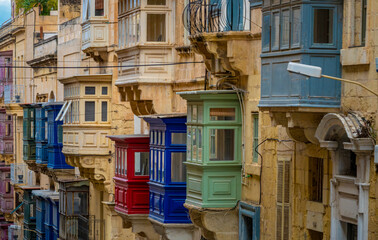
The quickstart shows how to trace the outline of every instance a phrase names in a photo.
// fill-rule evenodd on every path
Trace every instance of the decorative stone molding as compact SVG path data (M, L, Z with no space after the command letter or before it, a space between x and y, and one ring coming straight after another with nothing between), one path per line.
M175 239L185 240L200 239L200 234L199 232L193 224L165 224L149 218L150 221L153 226L153 227L158 234L162 236L163 240L177 240Z
M148 215L146 214L125 214L119 213L123 220L124 225L124 228L132 228L132 232L137 235L137 238L149 240L161 240L160 235L155 232L154 228L151 223L148 219Z
M331 231L330 235L331 239L345 239L347 234L343 230L343 224L347 223L356 224L358 228L357 235L358 240L368 240L369 193L370 181L370 161L372 153L374 149L374 142L369 133L369 126L364 119L359 113L350 113L347 115L333 113L329 113L323 117L315 133L315 137L319 140L321 147L325 147L330 151L333 164L333 176L331 180L330 198L331 214ZM353 158L344 156L349 151L355 154L355 160L357 168L356 173L347 175L339 170L343 166L348 164L343 163Z
M185 203L184 206L189 209L189 214L192 221L194 225L200 228L203 236L208 240L219 240L238 239L239 234L238 233L239 220L238 209L207 209L199 208L195 206L191 205Z

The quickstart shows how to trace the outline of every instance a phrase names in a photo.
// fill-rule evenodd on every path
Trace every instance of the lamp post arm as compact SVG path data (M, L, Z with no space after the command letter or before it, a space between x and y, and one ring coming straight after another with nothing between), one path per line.
M331 76L326 75L322 75L322 77L323 77L331 79L340 81L349 83L353 84L358 85L368 91L372 93L376 96L378 96L378 93L375 92L369 89L369 88L362 84L358 82L350 80L339 78Z

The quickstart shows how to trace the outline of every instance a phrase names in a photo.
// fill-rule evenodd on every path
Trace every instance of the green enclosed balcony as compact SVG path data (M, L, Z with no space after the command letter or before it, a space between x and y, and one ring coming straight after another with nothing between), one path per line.
M241 196L241 169L242 165L241 160L242 119L238 97L235 91L221 90L216 90L212 91L198 91L177 93L187 101L187 194L186 203L187 207L193 206L199 208L231 208L236 205Z
M36 157L36 151L35 132L36 134L35 127L35 106L32 104L20 104L20 105L23 109L23 160L27 163L35 163Z

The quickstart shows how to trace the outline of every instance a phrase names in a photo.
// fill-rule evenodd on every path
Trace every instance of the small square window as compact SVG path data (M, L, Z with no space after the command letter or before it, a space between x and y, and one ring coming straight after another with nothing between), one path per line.
M235 129L210 129L210 160L213 161L230 161L234 160L235 156Z
M95 87L85 87L85 95L95 95L96 89Z
M102 87L102 95L108 95L108 87Z
M147 5L166 5L166 0L147 0Z
M186 182L186 167L184 163L186 158L186 153L184 152L172 152L171 155L171 182Z
M186 143L187 134L185 133L178 133L174 132L172 133L171 134L171 144L178 144L185 145Z
M148 176L149 174L149 152L135 152L135 176Z

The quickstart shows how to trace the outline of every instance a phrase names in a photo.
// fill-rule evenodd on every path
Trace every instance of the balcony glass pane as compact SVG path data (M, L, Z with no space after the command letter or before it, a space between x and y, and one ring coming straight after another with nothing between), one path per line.
M102 95L108 95L108 87L102 87Z
M135 152L135 176L148 176L149 174L149 152Z
M191 118L192 122L197 122L197 105L192 105L192 116L191 114L192 120Z
M172 134L171 132L171 144L180 144L185 145L186 143L187 134L185 133L177 133L173 132Z
M188 126L187 131L187 144L188 142L187 147L187 160L191 160L191 127Z
M147 41L150 42L165 42L166 40L166 31L165 14L147 14Z
M74 214L77 215L88 215L88 193L84 192L75 192L74 195Z
M85 87L85 95L95 95L96 91L96 87L87 87L89 86Z
M106 101L103 101L101 107L101 121L106 122L108 121L108 105Z
M291 39L291 43L292 47L298 47L299 45L301 29L300 10L300 8L296 8L292 10L292 26L291 35L292 33Z
M85 121L95 121L95 102L93 101L86 101L85 104Z
M197 156L199 161L202 161L202 128L199 127L197 131L198 131L197 140L198 138L198 156Z
M314 43L332 43L333 41L333 10L331 9L314 9L314 32L313 30L314 38Z
M290 12L287 8L287 10L282 10L281 19L282 17L281 24L281 48L288 48L289 46L290 27Z
M104 0L95 0L95 16L104 16Z
M271 35L272 50L278 50L279 46L279 35L280 17L279 12L274 12L272 18Z
M210 108L210 120L215 121L234 121L235 119L235 108Z
M213 161L221 161L234 160L235 151L234 146L235 148L235 130L233 129L210 129L210 160Z
M186 156L185 152L172 152L171 155L171 182L186 182L186 167L184 163L186 158Z
M147 5L164 5L166 4L166 0L147 0Z

